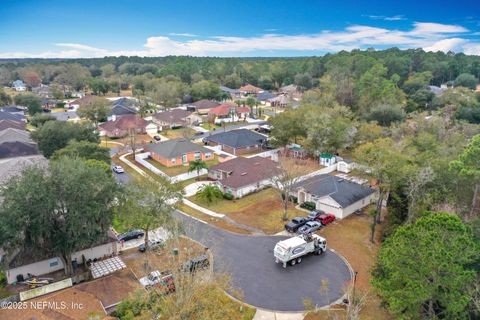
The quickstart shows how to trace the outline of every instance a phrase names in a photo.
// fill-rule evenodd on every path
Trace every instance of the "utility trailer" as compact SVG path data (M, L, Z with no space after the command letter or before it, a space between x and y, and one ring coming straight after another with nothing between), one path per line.
M309 234L305 235L300 235L278 242L275 246L274 251L275 263L282 263L285 269L288 263L293 266L298 263L301 263L303 256L313 253L316 255L320 255L324 253L327 247L326 243L326 239L315 234Z

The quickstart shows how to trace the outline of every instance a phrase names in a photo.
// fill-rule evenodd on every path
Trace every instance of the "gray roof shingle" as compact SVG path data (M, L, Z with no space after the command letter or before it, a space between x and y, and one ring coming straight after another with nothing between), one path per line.
M309 193L317 197L322 197L329 196L339 204L343 209L375 192L372 188L366 187L351 181L349 181L333 175L324 174L312 177L299 182L296 187L298 188L302 188Z
M239 148L244 147L264 144L268 138L265 136L251 131L247 129L238 129L212 135L204 138L205 141L211 141L219 144L228 146L234 148Z

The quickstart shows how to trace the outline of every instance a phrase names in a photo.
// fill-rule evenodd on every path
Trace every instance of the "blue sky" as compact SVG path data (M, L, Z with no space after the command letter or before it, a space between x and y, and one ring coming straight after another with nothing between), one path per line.
M179 55L214 56L294 56L317 55L344 50L373 47L380 49L391 47L410 48L420 47L430 51L454 51L480 55L480 7L477 1L406 1L318 1L246 0L240 1L194 0L190 1L176 0L155 1L151 0L90 0L74 1L64 0L22 1L0 0L0 58L17 57L101 57L107 55L129 55L152 56Z

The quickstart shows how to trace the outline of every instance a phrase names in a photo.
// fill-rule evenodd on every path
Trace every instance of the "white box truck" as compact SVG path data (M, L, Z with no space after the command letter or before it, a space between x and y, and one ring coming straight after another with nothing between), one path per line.
M275 263L282 263L285 269L288 263L293 266L298 263L302 262L302 257L308 254L313 253L316 255L320 255L324 253L327 247L326 240L318 235L314 234L309 234L305 235L300 235L278 242L275 246L274 251Z

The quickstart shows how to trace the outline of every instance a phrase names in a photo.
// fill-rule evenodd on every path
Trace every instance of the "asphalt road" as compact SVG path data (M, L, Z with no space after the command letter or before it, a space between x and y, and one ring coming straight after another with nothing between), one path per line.
M309 298L320 307L330 304L343 296L343 288L351 279L350 271L344 261L336 254L328 250L321 256L310 255L305 257L301 264L285 268L274 262L273 249L276 243L287 237L269 236L251 236L234 234L195 220L177 212L176 216L184 222L185 231L188 236L208 247L212 250L214 257L214 271L219 272L225 272L231 275L233 288L243 291L242 300L251 305L269 310L297 312L306 309L303 302L305 298ZM327 280L328 289L321 292L322 280Z
M131 180L131 176L126 172L122 173L116 173L112 171L112 173L116 180L121 183L124 184ZM110 155L111 157L115 155L118 151L118 148L110 148Z

